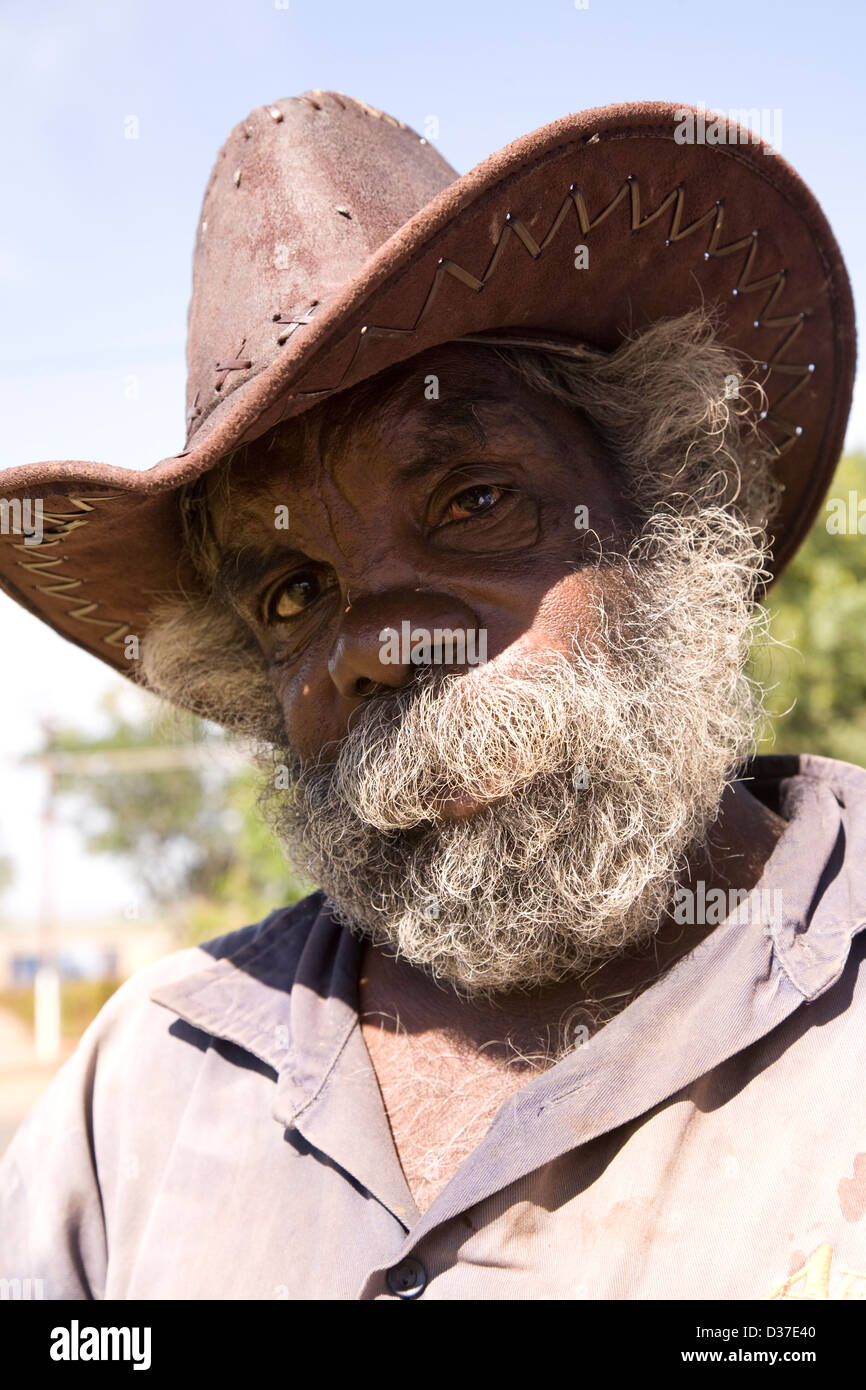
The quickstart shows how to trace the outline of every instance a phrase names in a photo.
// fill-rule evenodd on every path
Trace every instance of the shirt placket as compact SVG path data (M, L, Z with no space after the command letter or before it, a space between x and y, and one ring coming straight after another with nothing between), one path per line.
M745 925L735 917L723 923L575 1053L513 1095L500 1107L485 1137L406 1236L391 1262L373 1267L357 1292L360 1300L419 1297L436 1274L437 1243L438 1232L489 1197L571 1151L652 1111L684 1088L777 1027L792 1012L836 980L850 944L833 938L815 974L816 949L807 932L814 884L833 851L842 821L830 795L822 797L811 828L814 874L795 876L788 860L802 850L792 841L776 860L773 872L797 887L787 896L787 917L783 927L760 916L761 895L755 897L756 915ZM810 989L801 987L802 969L810 972Z

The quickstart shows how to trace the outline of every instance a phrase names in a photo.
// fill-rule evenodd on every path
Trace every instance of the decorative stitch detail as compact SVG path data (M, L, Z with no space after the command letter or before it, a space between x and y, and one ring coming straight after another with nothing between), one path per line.
M279 334L276 341L280 347L291 337L298 328L309 323L323 301L319 299L312 299L302 312L290 311L286 313L278 312L273 315L273 322L288 326L286 331Z
M246 341L245 336L237 350L234 358L226 361L219 361L215 364L218 376L213 389L219 392L228 373L232 371L249 369L252 365L252 360L240 357Z
M642 217L638 179L630 175L608 204L591 218L580 190L572 183L543 240L538 242L521 219L508 211L488 265L480 279L450 258L440 257L426 296L413 325L406 330L380 325L363 325L359 331L356 348L337 382L329 387L289 394L288 399L325 396L338 390L371 337L406 337L415 332L431 305L446 273L472 292L480 294L496 269L509 233L515 235L532 259L537 260L552 242L573 207L583 236L604 222L626 198L630 199L631 231L637 233L674 206L666 245L681 241L712 221L712 227L704 259L725 257L746 250L746 255L732 295L772 291L754 321L754 329L788 330L762 366L768 377L771 371L797 379L776 403L773 412L792 400L814 370L814 364L794 364L782 358L802 332L807 311L773 317L787 282L784 268L753 282L750 278L758 250L758 231L721 246L720 241L725 212L721 201L686 226L681 226L685 194L682 184L668 193L655 210ZM57 528L41 543L39 556L29 547L14 543L13 548L29 557L16 562L23 569L54 581L49 585L35 585L37 591L62 602L75 604L67 596L86 581L78 576L54 574L53 569L66 561L65 555L42 559L43 551L57 546L88 521L80 513L94 511L94 503L116 498L120 494L101 494L96 497L69 497L76 513L44 513L44 522ZM68 616L80 622L114 629L100 638L108 645L120 647L130 627L90 616L99 608L95 601L78 608L70 608ZM768 412L763 418L785 437L777 452L783 456L803 431L787 418ZM218 392L230 371L250 369L253 361L240 357L247 338L243 339L233 359L215 364L218 377L213 389ZM277 339L279 345L311 319L320 301L314 300L301 316L274 315L274 322L288 325L288 331ZM402 122L353 99L354 107L406 130ZM201 413L197 393L188 417L189 424ZM275 119L278 108L270 108L267 113ZM308 104L321 109L313 100Z
M807 314L802 312L773 317L786 283L786 270L780 270L753 282L750 278L758 251L759 233L755 231L728 244L720 244L725 215L721 200L686 226L682 225L685 192L682 184L667 194L655 210L642 217L639 180L629 175L614 197L592 218L589 213L583 195L574 183L570 187L541 243L537 241L522 220L508 211L486 269L479 278L451 258L439 258L428 292L412 326L404 329L368 324L359 329L357 346L336 383L323 389L290 393L286 399L326 396L338 390L357 362L365 343L373 338L406 337L415 333L434 299L446 274L476 294L481 292L494 273L510 233L515 236L534 261L549 247L572 208L576 213L581 235L585 235L606 221L624 200L630 199L630 230L638 233L672 207L667 245L681 241L713 222L704 258L723 258L741 251L747 251L733 293L737 295L772 291L755 319L755 328L791 329L762 364L766 380L771 371L798 378L763 418L779 430L784 442L776 446L779 457L788 451L802 433L802 427L776 413L800 391L814 369L813 365L784 362L783 356L802 331Z
M53 568L66 562L67 556L57 556L47 559L41 558L41 552L61 545L75 531L88 524L88 519L80 514L95 511L94 503L117 498L121 494L101 494L95 497L70 496L69 500L76 512L43 512L43 525L51 538L43 540L37 551L20 543L13 543L12 549L28 555L28 559L16 561L17 565L29 572L54 581L50 584L37 584L33 586L37 591L53 599L73 605L67 616L83 623L113 629L109 634L101 634L101 640L109 646L121 646L129 630L129 624L125 622L118 627L115 620L100 619L91 616L98 608L97 601L89 601L76 609L74 605L79 600L65 597L86 582L83 578L67 574L62 576L53 572Z

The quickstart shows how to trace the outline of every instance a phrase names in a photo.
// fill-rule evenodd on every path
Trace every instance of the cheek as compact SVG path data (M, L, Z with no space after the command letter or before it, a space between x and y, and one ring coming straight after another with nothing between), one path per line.
M602 650L602 613L609 615L616 609L621 586L619 572L613 569L602 572L586 569L563 578L549 589L540 605L531 629L526 635L527 643L539 651L546 647L569 655L575 641L585 650Z
M304 672L288 675L272 671L272 681L277 698L282 709L287 741L292 750L303 758L311 758L317 755L329 741L340 739L345 732L345 714L337 710L335 702L336 692L326 670L316 675Z

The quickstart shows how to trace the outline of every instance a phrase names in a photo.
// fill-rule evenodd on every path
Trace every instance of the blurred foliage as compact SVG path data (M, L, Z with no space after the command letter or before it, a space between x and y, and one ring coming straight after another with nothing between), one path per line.
M102 702L103 729L96 735L58 725L48 729L38 757L50 753L109 754L108 768L62 769L57 778L57 798L84 834L88 851L112 856L127 864L136 888L167 921L176 924L181 942L198 941L255 921L278 906L296 901L310 891L292 872L256 810L257 778L250 768L207 758L208 749L224 751L228 743L221 731L183 712L171 711L171 737L166 736L161 706L149 696L136 694L135 701L124 691L122 700L113 693ZM147 768L148 749L170 754L171 747L201 749L201 765ZM142 753L146 762L140 771L128 765L110 766L110 754Z
M102 1007L121 984L120 979L94 980L63 980L60 987L61 1015L61 1034L64 1039L77 1040ZM31 985L0 991L0 1009L9 1011L32 1029L34 1025L35 994Z
M866 453L847 455L839 465L827 497L804 544L778 582L768 592L765 602L772 616L770 634L784 647L760 644L753 653L752 675L771 687L766 704L772 718L758 751L765 752L820 754L866 766ZM853 528L842 534L835 533L842 507ZM857 503L863 501L862 533L858 530ZM849 492L855 495L849 508Z
M14 870L12 860L8 857L0 854L0 897L5 892L14 880Z

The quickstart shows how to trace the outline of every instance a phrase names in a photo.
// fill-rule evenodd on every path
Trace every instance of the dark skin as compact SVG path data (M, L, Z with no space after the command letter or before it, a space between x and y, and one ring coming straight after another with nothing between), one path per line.
M266 477L258 458L237 473L229 514L215 518L232 600L258 637L282 703L289 742L305 758L342 739L352 713L374 689L402 687L416 673L410 665L382 664L380 631L408 619L414 628L486 628L488 657L505 663L532 651L569 650L570 632L580 623L590 637L591 572L587 561L595 536L574 529L574 506L587 505L591 527L607 541L617 536L621 510L599 446L586 426L561 405L522 391L518 402L513 381L490 369L480 382L466 370L465 349L445 348L429 354L411 376L401 398L358 427L335 450L319 439L282 469L269 463ZM449 428L447 442L431 445L424 437L425 426L439 429L461 386L471 403L469 426ZM449 382L449 397L437 403L425 400L423 382L429 370ZM290 531L274 529L275 507L290 506ZM271 555L246 576L247 546ZM447 456L424 469L424 459L438 447ZM499 400L478 399L499 380ZM479 419L488 435L486 448L479 442Z
M288 741L302 757L332 753L369 695L412 681L414 666L382 663L380 634L385 627L485 628L490 669L505 668L527 654L570 650L573 632L588 646L596 640L590 604L599 582L615 605L619 574L615 559L597 568L598 546L608 556L624 547L635 521L627 499L619 495L615 467L588 424L560 403L530 391L490 355L447 344L408 366L397 394L380 400L345 433L329 434L326 407L312 412L289 458L272 452L235 471L230 506L215 506L214 525L226 556L221 575L227 594L260 641L283 710ZM506 1035L523 1051L535 1052L566 1010L607 998L613 1013L714 928L681 926L666 921L650 946L609 961L585 980L573 980L487 1002L470 1002L380 949L365 948L359 988L366 1038L388 1106L388 1082L414 1044L432 1056L437 1041L471 1069L504 1069L513 1058ZM786 824L738 783L725 791L709 852L693 856L690 877L724 889L753 887ZM442 817L472 814L479 806L457 797L439 807ZM575 506L588 507L590 532L574 529ZM425 381L434 372L440 381L440 400L425 399ZM290 529L274 529L275 508L289 505Z

